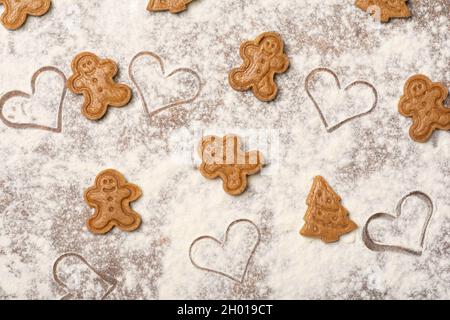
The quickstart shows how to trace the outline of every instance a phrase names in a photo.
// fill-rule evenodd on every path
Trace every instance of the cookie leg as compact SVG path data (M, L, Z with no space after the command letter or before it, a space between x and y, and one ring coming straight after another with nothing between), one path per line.
M23 11L13 10L6 10L1 17L2 24L7 28L11 30L15 30L19 28L25 23L27 16Z
M110 92L109 106L110 105L114 107L121 107L127 105L131 98L131 90L128 86L118 84L120 85L115 85L113 89Z
M135 214L126 214L122 215L118 226L121 230L126 231L133 231L137 229L140 225L141 223L141 219L139 215Z
M243 91L247 90L251 87L253 80L249 75L248 77L248 69L244 71L242 71L239 69L235 69L230 73L229 78L229 82L232 88L239 91Z
M450 113L446 113L442 115L441 115L438 121L439 125L443 128L448 130L449 128L450 130Z
M133 215L129 215L123 214L120 218L120 223L124 226L128 226L133 225L136 221L136 217Z
M90 219L89 218L88 224L95 229L98 230L104 229L108 224L110 222L110 218L105 215L99 215Z
M255 88L255 94L256 94L269 100L273 98L275 96L276 92L276 85L269 76L267 76L261 80Z
M98 99L97 99L90 94L86 94L85 97L85 101L83 107L82 112L88 119L93 120L97 120L103 117L107 110L107 104L106 104Z

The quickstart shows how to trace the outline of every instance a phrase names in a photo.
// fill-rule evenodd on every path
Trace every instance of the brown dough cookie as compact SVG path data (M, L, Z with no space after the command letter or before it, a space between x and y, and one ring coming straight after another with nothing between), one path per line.
M318 176L314 178L314 182L306 202L308 208L304 218L305 223L299 234L307 237L320 238L323 242L328 243L335 242L339 240L341 236L356 229L357 225L349 218L349 213L341 204L341 200L340 196L336 194L323 177Z
M113 169L108 169L98 174L95 180L94 186L87 189L84 194L85 200L90 207L95 209L93 216L87 220L87 228L93 233L98 234L103 234L107 233L115 226L124 231L135 231L141 224L141 216L130 208L130 203L138 199L142 193L139 187L133 184L127 183L123 175L119 172Z
M240 55L244 62L239 68L232 70L229 74L229 82L232 88L238 91L245 91L251 89L255 95L259 100L268 102L275 99L278 92L278 88L274 78L277 73L284 73L289 68L289 59L284 53L284 42L279 34L272 32L267 32L260 35L256 40L244 42L240 48Z
M424 75L415 75L408 79L404 87L404 93L400 100L398 108L400 113L404 116L412 118L413 124L410 129L409 133L412 139L418 142L427 142L431 137L435 129L450 130L450 109L443 106L448 94L448 90L443 84L432 82L429 78Z
M179 13L186 10L187 9L187 5L193 1L194 0L150 0L150 1L147 7L147 10L152 12L161 11L169 11L172 13Z
M411 16L411 14L407 4L407 0L356 0L356 6L361 9L373 15L377 15L379 11L379 18L381 22L388 22L392 18L407 18Z
M264 163L263 157L259 151L245 152L241 150L241 143L239 137L232 135L228 135L222 138L214 136L204 137L200 143L198 151L202 161L200 171L203 176L209 179L215 179L219 176L223 181L223 187L226 192L231 195L239 195L243 193L247 186L247 176L258 173L261 169Z
M45 14L49 11L51 4L51 0L0 0L0 4L4 4L5 9L1 17L1 21L4 26L8 29L15 30L19 28L26 22L28 15L33 16L41 16Z
M132 92L128 86L123 84L117 84L113 79L116 75L118 71L117 63L109 59L101 59L94 54L89 52L84 52L77 55L72 62L72 68L73 74L68 81L68 87L74 94L83 94L85 99L82 109L83 116L91 120L99 120L105 115L109 106L116 107L122 107L128 104L131 98Z

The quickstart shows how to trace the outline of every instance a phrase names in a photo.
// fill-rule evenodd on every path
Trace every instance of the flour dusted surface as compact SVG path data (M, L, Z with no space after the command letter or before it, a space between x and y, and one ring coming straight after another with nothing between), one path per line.
M405 82L412 74L423 73L450 87L449 1L445 0L409 1L413 18L379 25L370 20L367 14L355 7L353 0L245 0L196 0L180 15L146 12L147 0L122 1L114 0L96 1L54 0L52 10L43 18L30 18L24 28L14 32L0 28L0 95L15 89L30 92L30 80L35 70L51 64L70 76L70 61L79 52L88 50L117 61L120 69L118 80L132 86L134 99L127 107L111 110L101 122L90 122L80 114L82 97L67 94L63 110L62 133L11 129L0 123L2 164L0 170L0 298L59 299L68 291L53 280L52 270L55 260L64 253L74 252L82 256L97 270L118 280L108 299L219 298L450 298L449 238L450 222L449 176L450 172L450 138L448 132L436 132L428 144L413 143L408 136L410 120L398 115L397 104ZM248 137L248 150L258 148L258 136L271 131L277 144L266 157L271 164L258 176L251 176L248 192L237 198L223 193L221 181L204 180L190 159L197 157L193 150L201 130L219 136L234 132ZM361 239L362 226L371 215L380 211L393 213L398 199L417 188L433 198L436 209L427 232L424 253L419 257L396 253L375 253L366 248ZM194 69L202 79L202 91L194 102L168 110L150 121L127 73L131 58L145 49L154 52L163 59L168 72L180 67ZM138 232L126 233L115 230L106 236L96 236L88 232L85 223L92 212L84 203L83 192L92 182L98 172L110 167L121 171L129 181L142 187L143 195L132 207L142 215L143 223ZM253 39L263 31L277 31L283 38L291 64L289 71L276 79L281 92L274 103L261 103L249 92L240 94L229 87L227 77L230 69L240 65L239 46L242 41ZM366 80L376 87L379 97L377 108L367 116L349 123L328 134L304 88L305 77L317 67L331 68L344 86L356 80ZM250 219L260 228L261 240L242 284L224 277L195 268L189 259L189 247L195 238L206 235L222 240L228 225L238 219ZM298 235L306 208L305 200L315 175L321 174L342 198L351 218L361 227L331 246ZM86 288L85 297L100 297L108 286L104 280L84 281L95 274L78 278ZM409 232L400 240L410 242L410 228L421 228L419 206L408 206L410 215L403 217ZM338 108L327 110L330 119L339 119L341 112ZM148 102L165 100L145 89ZM141 71L138 80L149 86ZM63 276L72 287L78 282ZM160 92L166 95L167 87L161 86Z

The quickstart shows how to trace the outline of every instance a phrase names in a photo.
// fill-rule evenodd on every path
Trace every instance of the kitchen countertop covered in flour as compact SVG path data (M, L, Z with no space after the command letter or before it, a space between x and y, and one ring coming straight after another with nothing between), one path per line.
M409 0L413 18L378 25L354 5L354 0L225 0L196 0L180 15L146 12L147 0L120 1L53 0L52 10L41 18L30 17L24 27L13 33L0 26L0 96L17 89L31 94L30 81L34 73L44 66L54 66L69 77L72 58L83 50L118 61L120 73L117 79L133 88L133 99L127 107L110 109L102 121L90 122L79 113L83 98L67 92L62 105L60 131L10 127L0 121L0 298L29 299L89 298L126 299L306 298L371 299L382 298L450 298L450 133L437 131L427 144L414 143L407 135L411 122L396 110L406 79L419 72L450 87L450 5L448 0ZM398 201L408 192L419 189L433 199L434 209L420 256L399 252L373 252L361 241L364 223L376 212L393 213ZM220 180L205 180L196 168L198 162L195 148L202 134L226 135L230 132L245 138L247 150L260 149L269 163L261 175L251 176L248 191L235 198L224 193ZM291 66L287 73L277 76L280 93L274 103L261 103L249 92L241 93L229 88L228 71L240 65L239 46L242 41L251 40L266 31L277 31L284 39ZM115 229L105 236L92 235L85 226L92 211L83 200L83 191L92 184L97 173L106 168L116 168L131 182L140 186L144 194L132 207L142 215L143 224L137 232L128 233ZM370 114L352 121L328 134L304 88L307 75L320 66L334 70L343 87L356 80L365 80L376 88L379 103ZM307 197L314 175L323 175L338 194L359 228L332 245L300 236ZM64 88L62 75L47 70L38 76L35 95L29 100L15 96L3 108L3 115L12 122L30 122L57 128L58 106ZM409 199L396 222L378 221L371 226L372 235L388 243L418 247L426 209L418 199ZM349 108L335 102L325 79L318 82L313 94L331 123L371 107L373 96L362 89ZM196 238L207 235L222 241L228 226L239 218L254 222L229 233L231 250L223 250L212 243L197 248L211 254L196 253L203 270L191 262L188 249ZM130 66L133 57L143 51L151 51L163 60L163 75L154 55L142 55ZM156 114L152 111L181 99L185 102ZM261 235L259 243L255 237L256 229Z

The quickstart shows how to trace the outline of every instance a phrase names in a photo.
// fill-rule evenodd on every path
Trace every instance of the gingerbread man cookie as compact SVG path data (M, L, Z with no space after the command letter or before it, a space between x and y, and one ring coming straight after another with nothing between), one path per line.
M255 41L248 41L243 43L240 48L240 55L244 62L239 68L232 70L229 74L229 82L232 88L238 91L245 91L251 89L256 97L260 100L268 102L275 99L278 92L278 88L274 78L277 73L283 73L289 68L289 59L284 53L284 43L281 37L277 33L271 32L261 34Z
M120 172L112 169L108 169L98 174L95 180L95 185L87 189L84 194L85 200L90 207L95 209L93 216L87 220L87 228L93 233L98 234L103 234L107 233L115 226L124 231L134 231L141 225L141 218L138 213L134 212L130 207L130 203L138 199L142 194L140 188L133 184L128 183Z
M407 18L411 16L411 14L407 4L407 0L356 0L356 6L361 9L374 15L379 15L380 22L388 22L392 18Z
M117 64L113 61L109 59L101 59L94 54L88 52L84 52L77 55L72 62L73 75L68 79L68 87L74 94L83 94L85 99L82 109L82 114L91 120L99 120L107 113L108 106L117 107L122 107L128 104L131 98L131 90L127 85L121 84L117 84L113 79L116 75L118 71Z
M428 142L435 129L450 130L450 109L443 106L448 94L448 90L442 83L434 83L427 77L423 75L416 75L408 79L404 87L404 93L400 100L398 108L400 113L404 116L412 118L413 124L410 129L409 133L412 139L418 142Z
M0 0L0 4L3 4L5 8L3 13L0 19L2 23L6 28L11 30L15 30L21 27L26 21L28 16L41 16L45 14L49 11L51 4L51 0Z
M172 13L179 13L186 10L187 9L187 5L193 1L194 0L150 0L149 4L148 5L147 10L152 12L161 11L169 11Z
M226 192L231 195L239 195L243 193L247 186L247 176L258 173L261 169L264 163L262 155L259 151L245 152L241 151L241 143L239 137L232 135L228 135L222 138L214 136L204 137L199 146L198 151L202 161L200 168L200 172L205 178L212 179L219 177L223 180L223 187Z

